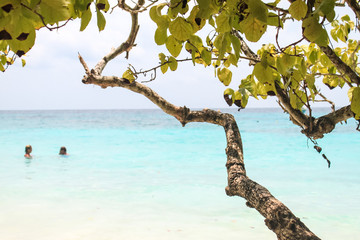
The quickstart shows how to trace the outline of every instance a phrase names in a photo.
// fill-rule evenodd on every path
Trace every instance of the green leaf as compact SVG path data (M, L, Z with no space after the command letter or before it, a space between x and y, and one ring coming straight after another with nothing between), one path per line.
M351 106L351 110L354 114L355 112L355 117L356 119L360 119L360 87L356 87L354 89L353 87L352 93Z
M353 90L357 87L352 87L348 90L347 94L350 102L352 101L352 94Z
M326 13L326 19L330 22L332 22L335 18L336 14L334 10L330 11L327 15Z
M240 105L238 104L237 104L236 100L240 100L241 107L244 108L245 108L248 102L249 95L245 88L239 88L239 90L235 92L234 96L235 102L236 105Z
M255 18L263 23L267 23L267 19L268 13L267 6L260 0L249 0L247 2L249 9L251 15Z
M180 53L182 49L182 42L178 40L172 35L171 35L167 38L166 43L166 47L170 53L171 53L173 57L177 57Z
M224 91L223 95L233 95L234 94L234 90L230 88L228 88Z
M231 31L230 20L229 15L226 11L222 11L221 14L216 17L216 23L217 29L216 27L217 32L221 33L222 32L227 32Z
M337 42L338 42L337 32L335 28L333 29L331 29L330 33L333 39Z
M258 99L257 94L257 86L255 81L252 75L248 75L247 78L241 80L241 84L240 84L239 88L243 88L250 92L251 95L257 99Z
M210 51L209 51L205 48L203 48L201 52L201 57L204 61L207 66L211 64L211 57L212 55Z
M240 39L233 35L230 35L230 39L233 47L234 52L236 57L239 58L241 49L241 44Z
M17 54L20 57L29 51L33 46L35 42L35 29L30 29L32 30L28 33L26 40L17 40L19 39L7 40L7 41L11 50ZM19 38L21 36L20 34Z
M214 0L197 0L199 8L199 12L197 13L197 17L205 19L208 19L210 16L211 15L217 12L218 6L217 8L216 1Z
M159 58L161 62L162 63L166 61L165 57L166 59L166 57L164 53L159 53Z
M150 8L149 14L151 19L156 23L160 20L160 17L157 12L157 6L154 6Z
M309 41L314 42L320 37L320 34L318 33L321 33L323 29L321 25L316 17L310 17L303 20L302 26L304 29L303 35L304 33L304 35Z
M167 37L167 28L158 27L155 32L155 34L154 39L156 44L158 45L162 45L166 43Z
M198 49L202 47L203 45L202 40L199 36L193 35L191 35L189 39L190 43Z
M184 41L188 40L191 35L192 35L193 31L192 25L185 20L185 19L181 17L177 17L176 19L169 24L169 28L170 32L176 39L180 41Z
M156 6L156 11L158 16L161 16L162 15L161 12L164 7L167 6L167 3L161 3L157 5Z
M246 34L245 35L248 41L257 42L265 32L267 27L267 24L261 21L256 18L251 14L249 14L246 19L241 22L240 25L241 31Z
M273 76L273 72L271 68L266 66L266 67L260 62L254 66L253 73L260 83L270 83L274 81Z
M104 30L106 23L106 21L104 15L100 12L102 11L97 10L96 13L97 11L97 24L99 31L100 31Z
M290 103L293 108L300 110L304 106L304 102L306 102L307 101L305 92L300 91L289 91Z
M228 33L221 33L215 38L214 45L217 49L218 49L219 53L218 59L222 59L224 56L228 48L229 47L230 47L231 42L230 38L230 34Z
M194 6L188 18L187 19L188 22L191 23L194 31L194 33L198 31L204 27L206 23L206 19L198 17L197 18L197 14L199 11L199 6Z
M220 67L217 71L217 74L220 81L226 86L228 86L230 83L232 79L232 73L228 68L224 68L220 69Z
M295 57L291 56L287 54L283 54L283 55L277 58L276 61L276 66L279 72L283 75L287 75L289 69L290 69L294 66L295 62Z
M332 12L333 11L334 11L335 4L335 0L322 0L320 6L319 4L318 10L319 10L325 15L326 15Z
M162 64L161 69L161 70L164 75L167 71L169 66L167 63L163 65Z
M157 6L154 6L150 9L149 14L151 19L156 23L158 27L164 28L168 28L170 20L169 16L165 15L159 15L157 9L158 9Z
M171 71L175 71L177 69L178 63L174 57L169 57L169 61L168 65L169 65Z
M305 17L308 9L307 4L302 0L297 0L293 2L292 3L289 8L289 12L293 18L297 19L295 20L300 20Z
M80 31L83 31L88 25L91 19L92 15L90 8L88 9L82 13L81 20L81 22Z
M238 59L234 54L229 54L227 61L231 64L237 67Z
M341 20L347 22L349 22L351 20L349 16L350 15L343 15L345 16L341 17Z
M327 55L323 54L320 56L320 61L323 66L329 68L332 64L331 60L329 59Z
M283 28L283 23L282 21L277 14L276 14L269 12L267 20L267 25L276 26L274 27L279 27Z
M329 44L329 40L327 32L325 29L321 28L320 32L317 34L319 35L315 42L317 44L320 46L327 46Z
M40 2L39 9L38 13L43 17L45 22L51 24L52 24L69 19L71 17L70 15L69 2L66 0L41 0Z
M315 49L311 51L309 57L309 59L312 64L316 64L318 60L319 52Z
M127 79L131 84L135 79L135 77L133 73L129 68L128 70L127 70L123 73L122 78Z

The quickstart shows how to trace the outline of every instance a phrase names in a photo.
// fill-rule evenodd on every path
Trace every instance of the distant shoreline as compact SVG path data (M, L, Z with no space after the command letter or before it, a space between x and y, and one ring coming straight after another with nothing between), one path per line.
M157 108L130 108L128 109L124 108L120 108L118 109L0 109L0 112L61 112L59 111L68 112L75 112L79 111L83 112L90 111L88 112L97 111L154 111L159 110L157 111L162 111L161 109ZM282 112L283 110L279 107L250 107L248 108L242 109L239 111L260 111L258 110L270 111L268 110ZM195 108L189 107L192 110L199 110L208 109L225 111L238 111L238 108L232 107L227 108L219 107L200 108L194 107ZM317 110L330 110L330 107L315 107L312 109ZM339 107L340 108L343 106Z

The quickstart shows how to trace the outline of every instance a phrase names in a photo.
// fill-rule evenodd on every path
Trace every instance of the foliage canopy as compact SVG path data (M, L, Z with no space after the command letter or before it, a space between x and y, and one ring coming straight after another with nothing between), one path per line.
M165 46L169 53L159 53L160 68L163 73L176 70L179 62L185 59L177 59L182 52L190 54L190 60L195 64L214 67L216 76L227 87L235 77L231 69L238 66L239 61L246 59L252 67L252 73L247 76L242 76L237 89L227 88L224 93L224 98L229 105L234 104L241 108L246 108L249 97L265 99L269 96L277 96L283 109L289 113L294 123L302 127L308 136L318 138L315 134L311 105L316 101L325 101L334 104L320 91L322 83L331 89L349 87L348 95L351 111L356 119L360 119L360 83L358 57L360 42L352 38L354 30L359 30L359 25L348 15L340 16L341 8L346 8L353 16L360 17L360 7L356 1L346 1L330 0L295 0L283 1L277 0L273 2L257 0L171 0L167 1L152 1L146 6L139 7L138 12L148 10L151 20L158 26L153 36L156 44ZM105 28L106 22L104 15L110 8L108 0L4 0L0 5L0 70L3 71L14 62L16 57L21 57L33 47L37 30L41 28L56 29L66 24L70 19L81 18L80 31L84 30L92 17L92 5L96 12L97 25L100 32ZM279 33L286 28L292 28L296 26L301 38L286 46L279 46ZM128 68L122 76L130 81L135 81L141 72ZM264 33L270 31L277 32L272 42L263 42ZM247 42L262 42L261 48L251 51ZM131 10L123 1L118 1L117 5L126 10ZM309 117L297 112L305 109L309 110Z

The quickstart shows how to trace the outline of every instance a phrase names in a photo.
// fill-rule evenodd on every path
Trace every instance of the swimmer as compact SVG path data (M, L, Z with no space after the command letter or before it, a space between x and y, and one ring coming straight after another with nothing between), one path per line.
M31 145L27 145L25 148L25 153L24 157L28 159L31 159L33 157L31 155L32 149Z
M68 155L67 152L67 151L66 147L62 146L60 149L59 155Z

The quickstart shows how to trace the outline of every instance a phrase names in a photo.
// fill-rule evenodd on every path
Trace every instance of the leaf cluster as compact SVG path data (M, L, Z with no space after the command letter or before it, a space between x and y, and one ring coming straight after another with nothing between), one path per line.
M279 97L278 90L284 93L280 103L290 105L293 110L301 110L306 107L311 113L311 106L318 101L329 101L321 92L321 87L318 86L321 82L330 89L341 88L345 85L351 87L348 95L356 120L360 115L360 99L358 82L351 78L340 64L347 65L356 75L360 73L358 65L358 55L360 42L349 38L355 27L348 14L337 19L336 0L319 0L311 1L299 0L291 1L287 9L278 7L280 0L270 3L259 0L200 0L192 1L172 0L154 6L149 10L150 17L157 25L154 40L159 45L165 45L171 57L177 58L184 49L190 55L194 64L200 64L206 67L212 65L215 69L215 74L226 87L232 82L234 77L241 80L238 89L227 88L224 93L225 101L230 105L235 104L242 108L246 107L249 97L266 99L269 95ZM280 31L289 25L288 20L300 23L300 31L303 38L286 47L280 47L278 43L278 35ZM265 44L254 53L249 51L246 41L253 42L260 42L263 34L270 29L277 33L273 43ZM252 73L244 78L240 76L234 76L231 66L236 67L241 59L247 59L252 66ZM336 42L341 42L345 47L340 45L332 48L334 56L330 56L321 50ZM161 53L160 62L165 64L165 55ZM166 73L166 64L161 66L162 72ZM335 62L336 58L340 59L343 63ZM204 31L208 31L204 38ZM306 45L303 40L309 41Z
M80 32L84 30L88 24L92 16L90 7L93 3L96 9L99 32L104 29L106 22L103 13L109 10L110 6L107 0L2 0L0 4L0 71L4 71L9 65L13 64L16 57L21 57L29 51L34 46L36 35L36 30L43 28L47 28L50 30L56 29L64 25L63 23L76 18L81 18ZM21 59L24 66L26 60Z

